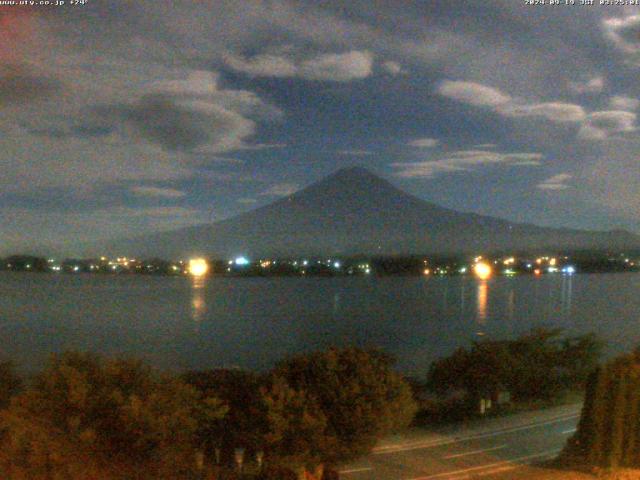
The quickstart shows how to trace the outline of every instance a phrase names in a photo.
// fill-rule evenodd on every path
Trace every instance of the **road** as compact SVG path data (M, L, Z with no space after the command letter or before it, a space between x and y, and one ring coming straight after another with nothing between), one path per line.
M341 468L341 478L352 480L460 480L474 478L492 478L510 472L516 478L525 478L526 465L555 457L564 445L567 439L575 430L579 416L581 405L575 404L533 412L528 412L497 418L479 420L467 425L429 431L416 429L381 442L368 457Z

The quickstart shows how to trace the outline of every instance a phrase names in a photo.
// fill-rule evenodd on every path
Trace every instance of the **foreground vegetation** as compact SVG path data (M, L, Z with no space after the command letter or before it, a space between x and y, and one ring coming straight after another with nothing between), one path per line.
M480 414L481 407L486 409L481 413L488 413L502 409L512 411L521 407L553 405L582 394L588 376L596 368L602 353L602 343L592 334L566 338L560 329L538 329L513 340L492 340L475 342L468 348L460 348L451 355L433 363L429 371L426 384L418 387L422 399L418 422L423 423L446 422Z
M610 468L623 467L640 468L640 349L630 354L621 356L600 367L590 375L586 390L585 400L577 432L569 442L564 454L564 460L575 463Z
M0 479L169 479L192 478L232 478L229 472L243 464L264 478L332 478L328 466L366 454L379 437L408 424L414 416L416 408L410 389L401 376L393 371L391 358L379 351L348 348L328 350L289 358L265 375L239 371L215 371L191 372L179 377L160 374L136 360L108 360L92 354L72 352L52 356L48 366L28 385L24 385L9 364L2 364L0 374Z
M380 438L415 421L431 424L479 414L479 399L489 405L502 402L511 406L559 400L568 391L580 390L596 366L602 345L591 335L565 339L559 330L537 330L517 339L478 342L432 364L426 382L410 384L393 369L393 359L381 351L352 348L339 348L290 357L265 374L236 370L211 370L187 372L178 376L159 373L135 359L107 359L89 353L69 352L52 356L46 368L27 383L19 377L9 363L0 364L0 478L20 480L236 478L288 479L305 478L325 479L338 478L332 467L367 454ZM624 410L629 418L635 409L623 407L637 381L619 379L626 361L603 369L589 384L597 399L584 411L604 412L610 409ZM612 430L594 436L599 445L611 444L614 451L631 449L610 441ZM586 425L602 425L582 419L581 433L588 431Z

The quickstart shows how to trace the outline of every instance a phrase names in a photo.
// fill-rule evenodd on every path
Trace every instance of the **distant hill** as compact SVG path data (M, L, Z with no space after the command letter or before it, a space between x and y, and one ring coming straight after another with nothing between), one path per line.
M265 206L219 222L112 242L107 247L108 253L175 258L198 254L225 257L242 254L252 257L277 256L371 254L388 255L422 253L439 254L550 248L573 249L640 248L640 237L622 230L600 232L549 228L511 222L492 217L454 211L420 199L404 192L364 168L354 167L341 170L287 197Z

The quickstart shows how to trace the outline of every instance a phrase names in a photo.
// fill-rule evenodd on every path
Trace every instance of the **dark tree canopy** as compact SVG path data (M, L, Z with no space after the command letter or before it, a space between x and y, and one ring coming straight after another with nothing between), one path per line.
M22 386L22 380L16 373L12 362L9 361L0 363L0 409L6 408L9 404L11 398L16 395Z
M56 478L174 478L193 468L193 454L197 447L194 443L198 426L212 422L224 415L226 410L217 398L202 396L192 387L174 378L159 376L136 360L105 360L90 354L72 352L52 356L50 363L29 388L14 398L9 409L1 413L0 422L3 432L0 465L13 472L16 478L48 478L55 473Z
M568 388L576 388L582 386L590 372L595 368L601 353L601 343L592 335L585 335L573 338L562 338L560 329L540 329L513 340L506 340L475 342L469 349L461 348L457 350L450 356L433 363L428 374L428 386L435 392L442 394L452 390L463 390L472 398L491 398L501 390L509 391L515 400L546 399L552 398Z
M577 457L581 463L585 462L595 466L640 468L640 349L633 353L616 358L600 368L590 376L587 386L584 405L576 434L569 440L565 453L569 458Z
M288 386L304 395L317 405L317 411L324 415L324 420L318 414L317 422L326 421L323 441L319 443L318 455L324 462L331 463L351 459L369 451L380 437L396 429L406 426L413 418L417 408L409 386L400 375L393 370L393 359L379 350L364 350L357 348L332 349L293 357L279 364L273 372L273 377L282 379Z
M393 371L393 359L379 351L354 348L333 349L290 357L266 375L236 370L216 370L186 373L179 377L160 374L136 360L119 359L109 360L87 353L70 352L52 356L48 365L23 391L9 364L0 364L0 385L6 407L0 410L0 477L6 474L17 480L63 479L170 479L191 478L194 470L212 468L219 455L222 468L233 467L235 449L243 448L245 462L257 469L256 454L265 462L264 475L300 475L306 471L321 479L331 473L325 467L368 453L380 437L409 423L417 410L410 388L401 375Z

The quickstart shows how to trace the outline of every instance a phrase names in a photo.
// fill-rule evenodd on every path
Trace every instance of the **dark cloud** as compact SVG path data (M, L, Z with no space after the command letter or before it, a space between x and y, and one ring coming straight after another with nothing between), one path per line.
M172 100L161 95L150 95L145 97L136 105L116 108L114 112L120 115L125 120L131 123L140 135L147 140L160 145L169 150L189 150L207 142L209 135L206 129L212 118L202 112L192 111L179 107Z
M115 129L113 126L103 125L94 125L88 124L84 125L72 124L68 125L61 121L61 124L56 126L33 128L26 124L20 125L27 130L31 135L49 137L56 139L64 139L73 137L78 138L91 138L107 136L113 133Z
M128 105L101 106L96 108L96 113L117 123L124 122L129 128L131 134L170 151L189 151L202 146L210 146L212 150L223 151L239 145L244 138L253 132L253 122L232 111L227 110L217 105L197 102L182 104L169 96L161 94L150 94L142 97L138 102Z
M48 99L59 93L62 88L62 83L57 79L35 73L23 67L13 65L9 66L0 67L0 106L9 105L18 105L32 102L44 99Z

